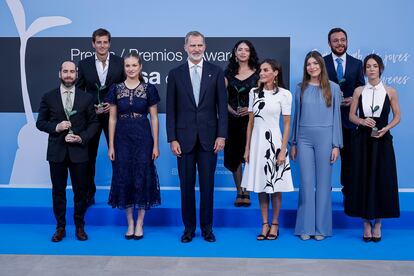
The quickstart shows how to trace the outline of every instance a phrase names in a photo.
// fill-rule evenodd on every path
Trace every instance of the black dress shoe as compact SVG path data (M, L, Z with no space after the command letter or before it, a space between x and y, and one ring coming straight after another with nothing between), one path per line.
M53 236L52 237L51 241L54 242L60 242L66 235L65 228L61 227L59 228L57 228Z
M135 235L133 234L127 235L129 234L125 234L124 238L125 236L125 239L129 240L133 239Z
M83 227L78 227L80 228L76 228L76 232L75 234L78 240L80 241L84 241L88 240L88 237Z
M215 242L216 240L215 235L214 235L212 230L208 231L206 231L202 233L202 235L205 241L210 242Z
M187 232L185 231L181 237L181 242L183 243L187 243L191 242L194 237L195 237L195 233L193 232Z

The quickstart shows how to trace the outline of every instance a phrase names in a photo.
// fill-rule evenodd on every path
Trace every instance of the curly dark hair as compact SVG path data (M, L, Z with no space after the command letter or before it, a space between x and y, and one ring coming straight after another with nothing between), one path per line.
M235 54L240 44L244 43L249 47L250 53L248 62L248 66L253 70L257 70L259 66L258 58L256 50L253 45L249 40L239 40L234 46L232 50L232 53L229 60L229 64L227 65L226 72L229 74L233 75L237 75L238 73L239 68L239 64L237 60L236 59L236 54Z

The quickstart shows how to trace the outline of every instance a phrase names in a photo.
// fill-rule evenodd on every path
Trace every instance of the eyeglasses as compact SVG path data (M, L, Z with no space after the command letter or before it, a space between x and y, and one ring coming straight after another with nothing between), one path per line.
M345 43L347 41L346 38L342 38L340 39L334 39L330 42L335 43L339 43L340 42Z

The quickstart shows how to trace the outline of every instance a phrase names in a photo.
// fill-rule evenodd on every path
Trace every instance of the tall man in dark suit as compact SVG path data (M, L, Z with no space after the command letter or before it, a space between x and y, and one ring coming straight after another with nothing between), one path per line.
M109 53L111 39L111 35L106 29L98 29L93 32L92 39L92 45L95 50L95 55L80 61L78 65L78 69L79 79L77 83L78 88L91 94L94 100L96 113L99 121L99 129L95 136L91 139L89 146L89 156L90 156L87 175L88 175L87 200L87 205L89 206L95 203L95 194L96 190L95 179L95 171L96 159L98 151L100 137L103 129L108 145L108 132L109 110L109 104L104 102L107 93L112 84L121 82L125 80L123 65L123 59L119 57Z
M352 134L357 126L349 121L349 112L353 93L356 88L365 84L361 60L355 58L346 53L347 49L347 33L342 28L332 28L328 35L328 43L331 49L332 53L324 57L325 62L329 77L330 80L340 85L343 96L343 100L341 106L342 128L343 138L343 147L341 150L341 183L343 187L342 191L345 196L346 194L346 186L349 181L351 162L352 162L350 154L351 140Z
M188 55L188 61L169 72L168 78L166 112L167 138L173 153L177 158L180 182L182 217L185 229L180 241L189 243L195 235L196 221L195 187L196 175L196 165L198 169L200 193L200 224L203 238L209 242L215 242L215 237L212 230L213 216L214 177L217 160L217 153L224 148L227 131L227 95L225 87L223 71L217 66L203 60L203 55L206 48L204 35L194 30L186 35L184 48Z
M52 185L53 207L55 217L57 221L56 231L52 238L53 243L61 241L66 234L65 230L66 222L66 191L68 172L68 168L71 176L74 197L74 220L76 228L76 237L82 241L87 240L87 235L84 230L84 217L86 209L86 190L87 178L86 178L88 155L88 142L94 136L98 129L98 123L94 109L92 96L81 91L75 88L76 76L76 65L70 61L66 61L61 66L59 75L61 82L60 87L49 92L43 96L41 101L36 125L38 129L49 134L47 154L47 159L49 162Z

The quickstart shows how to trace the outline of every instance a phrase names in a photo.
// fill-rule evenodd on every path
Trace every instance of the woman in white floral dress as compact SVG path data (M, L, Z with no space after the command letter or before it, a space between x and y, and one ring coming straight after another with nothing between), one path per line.
M246 162L245 169L241 186L247 190L258 193L263 222L261 233L257 237L258 240L273 240L277 238L279 234L279 221L278 221L282 197L280 192L286 192L293 191L293 187L287 147L290 131L290 120L292 97L290 92L284 88L283 82L282 69L280 65L277 61L270 59L266 59L261 63L260 70L260 74L259 87L251 89L249 97L249 120L246 137L246 141L245 158ZM269 223L269 198L271 201L273 210L272 215L271 226ZM279 124L280 118L282 114L283 120L284 130L282 135Z

